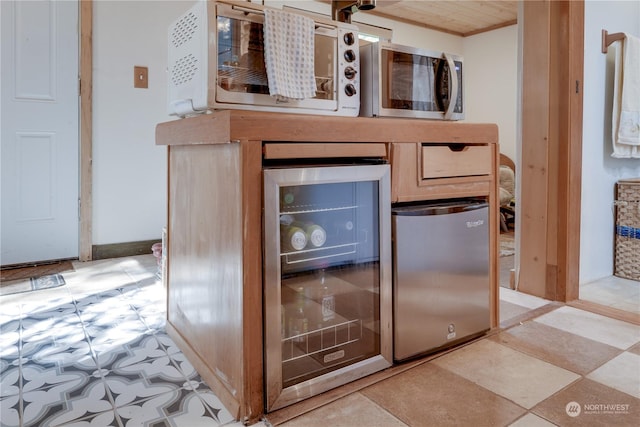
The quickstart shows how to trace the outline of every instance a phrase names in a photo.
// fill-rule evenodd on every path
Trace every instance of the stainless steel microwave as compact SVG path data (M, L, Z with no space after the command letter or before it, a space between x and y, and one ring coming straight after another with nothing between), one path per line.
M464 120L463 60L461 56L384 42L378 42L360 46L361 74L361 98L360 115L370 117L395 117L452 120Z
M309 16L314 21L315 31L313 46L316 93L315 97L298 100L271 96L264 59L264 42L263 33L266 7L259 4L242 1L229 1L200 0L170 25L168 35L168 111L170 115L185 116L217 109L239 109L344 116L358 116L360 103L358 30L355 25Z

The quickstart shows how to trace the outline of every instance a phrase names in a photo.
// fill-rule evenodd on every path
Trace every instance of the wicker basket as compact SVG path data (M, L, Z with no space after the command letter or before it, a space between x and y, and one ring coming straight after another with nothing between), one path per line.
M616 211L615 259L614 274L619 277L633 280L640 281L640 178L629 179L621 180L617 182Z

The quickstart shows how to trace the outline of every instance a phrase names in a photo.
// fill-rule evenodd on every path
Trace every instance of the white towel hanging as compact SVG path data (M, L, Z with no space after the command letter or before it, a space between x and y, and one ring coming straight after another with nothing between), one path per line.
M614 77L614 93L612 118L613 158L640 158L640 39L626 33L616 49Z
M314 49L315 27L313 20L302 15L278 10L265 9L264 35L265 61L270 95L281 98L300 99L311 98L315 96L316 92L314 61Z

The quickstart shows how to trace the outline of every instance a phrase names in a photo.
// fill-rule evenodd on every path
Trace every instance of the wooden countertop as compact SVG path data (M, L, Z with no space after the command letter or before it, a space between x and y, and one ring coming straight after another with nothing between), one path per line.
M161 123L156 126L156 145L178 145L223 144L233 141L253 141L320 142L395 142L496 143L498 139L498 127L494 124L483 124L459 122L416 119L345 117L259 112L239 110L220 110L209 114Z

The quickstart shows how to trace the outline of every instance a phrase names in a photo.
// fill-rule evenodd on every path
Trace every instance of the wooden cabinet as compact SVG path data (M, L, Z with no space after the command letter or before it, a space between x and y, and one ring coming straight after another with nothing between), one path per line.
M251 422L264 414L262 251L262 163L275 159L359 158L372 157L390 162L392 171L391 182L392 202L399 202L480 196L489 199L491 213L490 234L491 325L498 325L498 209L497 196L498 134L496 125L402 119L331 117L237 111L219 111L212 114L158 124L156 131L156 144L168 146L169 168L168 178L167 269L167 331L228 410L238 419Z

